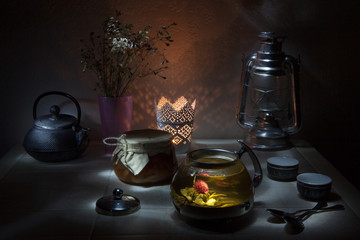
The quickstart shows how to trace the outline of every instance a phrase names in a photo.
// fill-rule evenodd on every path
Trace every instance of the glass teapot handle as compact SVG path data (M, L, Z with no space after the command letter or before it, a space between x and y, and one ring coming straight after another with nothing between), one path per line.
M256 156L252 150L244 143L240 140L237 140L242 147L239 152L237 152L239 159L243 153L247 152L249 155L253 164L254 168L254 174L253 183L256 188L261 182L263 177L262 169L257 157Z

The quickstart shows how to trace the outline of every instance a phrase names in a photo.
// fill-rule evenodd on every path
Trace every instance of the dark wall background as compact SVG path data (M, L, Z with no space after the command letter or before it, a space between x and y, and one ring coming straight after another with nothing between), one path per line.
M216 1L200 0L195 1L157 0L140 1L112 0L63 0L35 1L7 0L1 2L0 17L1 84L0 93L1 114L0 157L16 144L21 143L25 134L33 125L32 110L34 100L42 93L51 90L65 91L77 98L83 110L82 125L92 129L91 140L100 139L100 123L96 97L97 93L93 89L96 78L90 73L82 73L80 62L80 39L86 39L91 31L100 31L102 21L117 9L121 10L125 21L140 27L150 24L156 27L176 21L179 25L171 32L175 41L168 54L172 68L167 72L168 80L164 81L150 77L141 80L134 90L134 129L155 127L154 102L164 95L173 100L183 95L197 100L194 138L240 138L244 136L244 130L238 127L234 119L240 78L242 56L252 54L258 47L257 34L262 31L273 31L287 36L283 49L288 55L301 56L301 98L303 126L299 136L307 140L316 148L354 184L360 186L358 174L360 170L359 83L358 70L359 42L359 5L357 0L223 0ZM46 102L39 105L38 114L45 114L53 102L62 101L62 111L74 113L72 105L62 99L49 98Z

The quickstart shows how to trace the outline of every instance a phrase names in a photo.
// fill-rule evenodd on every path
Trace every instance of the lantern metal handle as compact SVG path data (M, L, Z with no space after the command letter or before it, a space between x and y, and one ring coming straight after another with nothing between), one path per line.
M249 76L250 72L250 70L256 58L256 53L250 56L250 57L242 59L243 67L242 65L241 80L240 86L246 86L248 83ZM245 120L243 123L241 113L245 111L242 107L241 103L246 101L247 93L244 89L245 88L241 87L239 93L238 103L236 117L237 121L236 122L242 127L247 126L245 127L249 127L253 126L251 124L246 122ZM243 124L244 126L241 125Z
M287 129L287 132L293 134L298 133L301 127L301 118L300 103L300 99L299 88L300 90L299 81L299 73L300 55L298 59L296 59L292 56L286 55L284 59L284 60L283 64L289 66L291 75L292 93L291 95L294 109L293 114L294 112L294 124Z

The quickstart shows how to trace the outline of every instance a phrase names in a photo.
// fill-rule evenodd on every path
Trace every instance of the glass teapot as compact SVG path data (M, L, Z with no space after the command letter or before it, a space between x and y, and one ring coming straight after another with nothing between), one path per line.
M245 144L240 141L239 142L243 147L237 152L220 149L201 149L195 150L189 153L174 176L170 187L172 200L175 207L180 214L186 218L198 220L205 220L228 219L241 216L248 212L252 209L254 200L254 187L258 186L262 179L262 169L256 156L250 148ZM248 153L254 166L254 176L251 180L250 174L241 160L241 155L246 152Z

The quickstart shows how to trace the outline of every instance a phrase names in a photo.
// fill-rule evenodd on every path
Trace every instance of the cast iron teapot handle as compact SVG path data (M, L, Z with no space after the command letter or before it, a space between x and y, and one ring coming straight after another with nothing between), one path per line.
M254 167L254 174L253 183L256 188L261 182L263 177L262 169L257 157L256 156L252 150L244 143L240 140L237 140L242 147L239 152L237 152L240 158L243 153L246 152L248 153L250 157Z
M80 124L81 113L81 109L79 104L76 99L72 96L66 93L58 91L52 91L44 93L37 98L34 103L33 110L33 117L35 121L37 117L37 106L39 101L44 97L50 95L60 95L68 98L73 101L77 109L77 121L76 125L79 126Z

